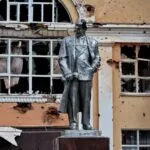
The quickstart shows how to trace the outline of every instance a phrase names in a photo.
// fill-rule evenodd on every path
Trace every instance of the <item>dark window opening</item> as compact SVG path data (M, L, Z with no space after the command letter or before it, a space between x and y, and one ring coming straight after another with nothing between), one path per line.
M17 21L17 5L11 5L10 8L10 20L13 21Z
M18 84L17 84L12 87L11 87L10 91L12 92L10 93L17 93L17 94L21 93L19 94L24 93L28 94L29 87L28 78L28 77L11 77L11 80L9 80L13 82L15 80L19 79L19 80Z
M60 79L53 79L53 85L52 90L52 94L61 94L63 91L63 87L64 89L63 85L64 87L62 80Z
M43 21L46 22L52 22L52 12L51 14L52 10L52 5L44 5L44 16Z
M121 57L122 59L126 58L127 60L127 58L131 59L135 59L136 58L135 47L136 46L129 46L131 47L127 46L123 46L122 48L121 46Z
M33 4L33 21L41 21L41 5L35 4Z
M150 93L150 80L146 79L140 79L139 82L139 92L141 92Z
M134 75L135 73L135 64L133 63L122 63L122 74L125 75Z
M7 46L7 42L4 40L0 40L0 54L4 54L8 53Z
M136 83L135 79L127 78L123 78L125 79L121 79L121 91L124 92L136 92Z
M9 2L28 2L28 0L9 0Z
M6 20L7 15L6 17L7 11L7 1L5 0L1 0L0 3L0 21L6 21L7 19Z
M4 78L5 77L0 77L0 93L8 93L8 90L5 85ZM6 76L5 78L7 78Z
M24 5L20 5L20 21L23 22L28 22L28 5L22 4Z
M53 44L53 55L58 55L59 54L60 46L60 42L56 41L54 41Z
M122 144L125 145L133 145L137 144L137 135L136 131L131 130L129 131L122 131Z
M140 49L138 54L138 58L150 59L150 46L140 46Z
M68 14L68 13L64 7L60 2L57 2L56 8L55 12L56 10L56 18L57 16L56 22L71 22L70 17Z
M50 59L48 58L33 58L33 61L32 62L34 63L33 68L34 66L33 74L40 75L46 75L50 74Z
M142 145L150 145L150 131L148 130L143 131L145 130L139 132L139 144Z
M52 2L52 0L42 0L42 2ZM41 2L41 0L33 0L33 2Z
M33 55L49 55L50 51L50 47L49 49L50 46L49 43L51 43L46 41L44 42L38 42L34 41L32 47L33 47L32 54Z
M33 77L32 80L32 86L33 94L50 94L51 89L50 88L50 78L42 77Z

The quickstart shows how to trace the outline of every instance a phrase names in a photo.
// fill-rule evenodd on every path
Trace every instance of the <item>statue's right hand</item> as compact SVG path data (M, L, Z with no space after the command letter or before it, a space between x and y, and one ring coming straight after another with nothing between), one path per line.
M65 77L67 81L71 81L73 79L73 75L71 74L70 74Z

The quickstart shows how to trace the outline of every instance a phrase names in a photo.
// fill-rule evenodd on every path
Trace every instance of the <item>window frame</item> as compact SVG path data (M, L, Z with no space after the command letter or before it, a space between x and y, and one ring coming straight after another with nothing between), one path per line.
M150 96L150 92L139 92L139 81L137 80L142 79L150 80L150 77L142 77L138 75L138 62L139 60L146 61L150 62L150 59L148 59L138 58L138 52L136 52L140 50L140 46L149 46L149 44L137 44L131 43L133 44L120 44L120 51L119 49L120 57L119 68L120 82L120 95L123 96ZM136 91L134 92L124 92L121 90L122 86L121 83L122 81L121 80L126 78L127 79L135 79L136 87L135 85ZM123 59L121 57L121 47L124 46L132 46L130 45L134 46L135 44L135 59L129 59L131 58ZM135 65L135 75L123 75L122 72L122 63L134 63Z
M53 23L57 23L56 18L57 20L57 8L56 10L56 14L55 12L56 4L55 0L51 0L51 2L35 2L32 0L28 0L28 2L14 2L7 0L7 5L6 20L0 21L0 22L5 23L5 22L8 23L46 23L44 24ZM34 21L33 16L33 5L36 4L41 5L42 10L41 11L41 21ZM52 20L53 21L49 22L43 20L44 18L44 14L43 16L44 10L44 5L51 5L52 7L52 13L51 11L52 16ZM28 21L20 21L20 6L23 5L28 5ZM17 7L17 13L16 11L17 16L16 18L18 19L14 20L11 20L10 17L10 6L11 6L14 5Z
M147 148L146 147L150 148L150 144L140 144L140 133L139 135L140 131L150 131L150 129L140 129L142 130L136 129L124 129L121 131L121 140L122 138L122 132L123 130L126 131L136 131L136 140L137 138L136 143L138 144L122 144L122 141L121 144L121 149L123 150L123 148L137 148L137 150L140 150L141 147Z
M57 93L52 93L51 87L53 87L53 79L61 79L62 75L60 74L55 74L54 71L54 67L53 63L54 59L58 59L58 55L53 54L53 43L56 42L61 42L62 38L56 39L25 39L7 38L0 38L1 40L8 41L8 45L7 43L8 49L8 53L6 54L0 54L0 58L6 58L8 59L7 64L7 68L8 72L6 73L0 73L0 77L2 77L7 76L9 80L9 85L10 83L10 78L11 76L20 77L27 77L29 81L28 80L29 88L28 86L29 93L24 93L20 95L19 93L15 94L10 92L10 89L8 89L8 93L0 93L0 102L31 102L35 101L40 102L46 101L49 99L54 97L59 100L62 94L63 93L55 94ZM28 74L12 74L11 72L10 65L10 61L12 57L18 57L27 58L29 59L28 68L29 71ZM46 77L50 78L50 88L51 92L48 94L37 94L33 93L32 84L33 83L32 80L33 77ZM38 74L39 75L33 74L32 69L32 59L34 58L49 58L50 60L50 74L44 75L46 74L42 75ZM11 54L11 42L13 42L14 41L27 41L29 45L28 46L29 50L29 54L28 55L20 54L22 55L15 54ZM45 41L49 42L50 46L50 55L35 55L31 52L33 52L33 48L32 45L34 41L40 41L38 42Z

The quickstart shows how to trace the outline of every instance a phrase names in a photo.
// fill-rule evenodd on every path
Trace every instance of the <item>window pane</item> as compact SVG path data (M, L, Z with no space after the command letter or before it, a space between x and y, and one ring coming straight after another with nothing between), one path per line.
M140 147L139 150L150 150L150 147Z
M138 58L150 59L150 47L145 45L146 46L142 45L144 46L140 46L140 49L138 54Z
M8 93L7 85L6 81L8 81L8 77L4 77L0 76L0 91L1 95L3 93L7 94L5 93ZM5 83L6 83L6 84L5 85Z
M122 69L122 74L125 75L134 75L135 73L135 67L134 63L121 63Z
M28 5L27 5L23 4L25 5L20 5L20 21L25 22L29 21L28 20Z
M41 5L35 4L33 4L33 21L41 21Z
M58 62L58 58L54 58L53 61L53 74L61 74L60 68Z
M54 41L52 42L53 48L52 50L53 54L54 55L58 55L59 53L60 45L61 41Z
M50 87L50 78L42 77L33 77L32 80L32 86L33 94L50 94L50 90L51 92Z
M149 144L150 146L150 131L140 131L139 134L139 142L141 145L145 145ZM145 149L141 149L144 150L145 150ZM148 149L146 149L146 150L147 150Z
M136 83L135 79L127 78L122 78L121 81L121 91L124 92L136 92Z
M46 5L45 3L44 8L44 20L43 18L44 22L52 22L52 5Z
M10 81L11 93L19 93L30 94L28 93L29 89L29 82L28 84L29 80L28 77L19 77L11 76Z
M29 67L29 63L28 65L29 61L29 58L22 57L18 57L15 56L11 57L11 65L10 63L11 74L28 74L29 73L29 69L28 71Z
M10 20L15 21L17 21L17 5L10 5Z
M122 144L125 145L133 145L137 144L137 131L122 131Z
M138 150L137 147L123 147L122 150Z
M32 55L50 55L50 51L51 45L50 47L50 42L46 41L39 41L41 42L37 41L33 41L32 46Z
M16 40L12 40L11 43L11 54L16 55L28 55L29 53L29 42L27 41Z
M0 54L8 54L8 41L6 40L0 40Z
M121 59L135 59L136 58L135 47L136 46L122 46L121 49Z
M6 22L7 10L7 1L5 0L1 0L0 3L0 21L4 21L5 20Z
M150 80L142 79L140 79L139 82L139 92L149 93L150 91Z
M33 0L33 2L42 2L40 3L45 2L52 2L52 0L41 0L43 1L39 0Z
M38 57L40 58L34 58L33 56L32 62L33 66L32 64L33 69L32 70L32 74L41 75L46 75L50 74L50 58L42 58Z
M9 2L28 2L28 0L9 0Z
M0 57L0 76L2 72L3 73L8 73L7 63L9 63L7 61L9 60L5 57Z
M138 75L144 77L149 77L150 75L150 61L138 61Z
M52 94L62 94L64 86L62 80L60 79L53 79L53 85L52 90Z

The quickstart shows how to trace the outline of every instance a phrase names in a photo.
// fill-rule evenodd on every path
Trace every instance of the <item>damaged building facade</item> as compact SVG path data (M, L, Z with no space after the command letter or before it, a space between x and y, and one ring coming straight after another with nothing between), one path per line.
M54 108L58 107L63 88L60 71L58 64L58 56L61 39L74 33L74 24L78 18L84 18L88 23L88 29L87 34L97 40L99 44L99 49L102 61L100 70L94 77L93 81L92 98L92 103L91 107L92 111L91 118L91 122L94 128L101 130L103 136L109 137L110 141L110 150L150 150L150 101L150 33L150 16L149 12L150 6L148 0L126 0L122 1L118 0L0 0L0 126L13 127L26 130L30 128L53 127L65 127L69 124L66 114L57 114Z

